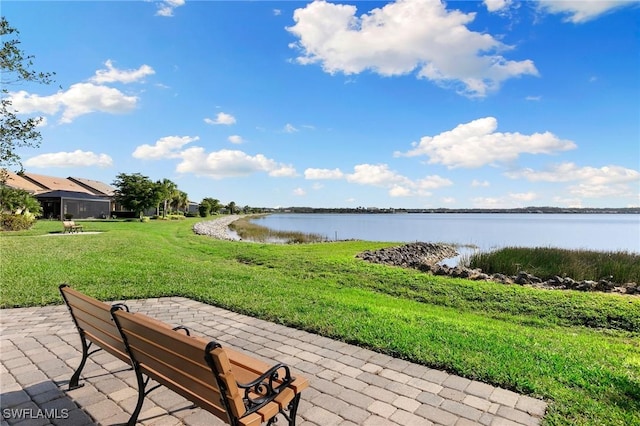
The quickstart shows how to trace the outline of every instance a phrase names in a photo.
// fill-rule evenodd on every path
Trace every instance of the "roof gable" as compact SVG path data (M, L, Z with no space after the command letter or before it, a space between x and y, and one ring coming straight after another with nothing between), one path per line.
M30 193L38 193L46 189L40 186L33 182L15 173L11 172L7 170L6 172L8 176L6 182L6 186L16 189L21 189L26 191Z
M102 195L113 196L115 192L115 188L109 185L99 181L84 178L76 177L69 177L68 179L73 182L78 184L98 195Z
M91 194L92 192L84 187L66 178L48 176L25 172L22 176L28 180L42 187L46 190L50 190L55 191L55 190L66 191L79 192Z

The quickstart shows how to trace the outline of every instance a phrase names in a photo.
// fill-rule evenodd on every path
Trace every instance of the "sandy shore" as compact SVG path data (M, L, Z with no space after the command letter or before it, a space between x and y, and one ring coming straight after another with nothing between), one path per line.
M210 220L197 223L193 226L194 233L201 235L206 235L217 239L234 241L240 240L240 237L233 231L229 229L229 225L233 222L244 216L241 215L226 215Z

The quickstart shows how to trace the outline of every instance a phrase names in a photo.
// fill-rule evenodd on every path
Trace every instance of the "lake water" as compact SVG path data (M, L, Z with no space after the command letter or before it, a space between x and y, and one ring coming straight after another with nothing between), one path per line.
M401 242L440 242L475 246L483 252L509 246L526 247L553 247L569 249L583 249L601 251L615 251L619 250L640 253L640 215L610 214L464 214L449 213L445 214L274 214L254 219L254 223L276 230L321 234L330 240L358 239L370 241Z

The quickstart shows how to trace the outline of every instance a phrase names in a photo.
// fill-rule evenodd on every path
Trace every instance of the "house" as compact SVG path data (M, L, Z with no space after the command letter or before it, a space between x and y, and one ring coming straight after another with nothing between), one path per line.
M69 177L65 178L42 175L25 172L18 174L7 171L8 175L6 185L13 188L25 190L35 196L43 207L43 218L61 220L67 215L72 215L72 219L105 218L115 215L119 217L135 217L134 213L129 211L116 203L115 198L116 188L99 181L78 177ZM186 212L197 214L199 204L189 201ZM156 208L147 210L144 215L152 215L156 213Z
M113 196L115 189L103 183L80 178L61 178L24 172L19 175L8 171L7 186L18 189L22 189L32 194L42 205L44 218L55 219L62 219L68 214L75 219L96 218L104 218L109 216L114 206Z

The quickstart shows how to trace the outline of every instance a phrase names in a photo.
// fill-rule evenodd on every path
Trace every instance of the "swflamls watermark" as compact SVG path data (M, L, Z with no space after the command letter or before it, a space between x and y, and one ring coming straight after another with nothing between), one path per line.
M56 409L12 408L4 408L2 411L2 415L4 419L69 419L69 409L65 408L61 409Z

